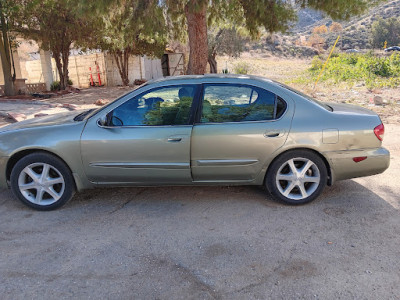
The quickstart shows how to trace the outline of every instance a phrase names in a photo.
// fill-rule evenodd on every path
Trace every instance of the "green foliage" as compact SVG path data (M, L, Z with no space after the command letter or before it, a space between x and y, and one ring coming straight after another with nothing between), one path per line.
M55 81L51 84L50 89L52 91L57 91L61 90L61 86L60 81ZM73 85L73 84L72 80L68 79L68 84L69 86Z
M342 82L347 82L351 83L360 82L365 82L368 88L379 87L397 87L400 83L400 53L394 53L389 57L378 57L368 54L341 54L337 57L330 59L320 80L331 81L335 83ZM315 80L322 67L314 58L310 69L309 69Z
M388 47L400 44L400 18L394 18L384 19L380 18L372 24L370 36L371 43L373 47L378 48L383 48L386 40Z
M130 0L121 5L118 3L109 7L105 14L98 15L102 21L97 29L93 34L96 37L91 46L97 47L114 53L120 51L129 51L129 54L136 55L144 55L161 57L164 52L167 38L167 32L166 25L161 7L157 5L157 1L138 1Z
M309 69L313 71L320 70L322 68L323 64L323 62L319 56L314 56L311 62L311 69Z
M234 73L237 74L247 74L251 71L251 67L248 63L241 61L243 62L239 62L234 65Z
M81 16L76 9L76 0L14 0L17 7L13 12L10 22L11 29L20 35L25 38L36 40L42 49L51 51L60 77L60 88L63 89L67 86L68 78L68 64L69 52L73 44L77 45L81 42L91 37L93 29L93 22L88 18Z
M121 5L118 0L111 4L105 11L101 11L97 13L96 18L91 17L96 25L90 38L85 41L84 46L91 48L95 48L107 51L113 56L116 62L123 84L128 86L129 82L128 65L130 56L135 55L145 55L159 58L163 55L167 41L167 28L162 9L155 0L143 1L127 0Z
M236 28L232 27L233 28L221 28L219 29L213 28L208 31L208 38L209 56L214 54L217 55L226 55L234 57L239 57L242 51L244 46L245 38L241 36L241 35Z

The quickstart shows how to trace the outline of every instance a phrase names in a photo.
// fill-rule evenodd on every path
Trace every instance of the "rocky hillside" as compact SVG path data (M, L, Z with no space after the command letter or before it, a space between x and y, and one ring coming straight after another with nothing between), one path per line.
M339 33L329 33L321 34L321 41L317 47L309 41L312 34L312 30L316 27L324 25L328 27L335 21L326 17L320 12L309 9L304 9L298 11L298 22L293 28L291 32L285 35L279 34L265 34L259 41L247 44L245 49L252 54L267 57L271 55L285 57L311 57L329 48L335 41ZM354 17L348 21L339 21L343 29L340 33L341 37L337 46L339 50L356 49L370 49L369 36L372 23L380 18L400 17L400 0L391 0L372 8L363 15Z

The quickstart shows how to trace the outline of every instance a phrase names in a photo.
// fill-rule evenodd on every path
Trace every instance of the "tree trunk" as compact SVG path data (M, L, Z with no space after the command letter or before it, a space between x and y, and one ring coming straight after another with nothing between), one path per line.
M203 74L206 72L206 68L208 59L207 30L207 2L206 0L198 10L194 7L198 5L197 0L191 0L187 5L186 3L185 11L188 29L189 45L190 48L189 59L187 74Z
M214 54L209 55L208 60L208 62L210 66L210 73L217 73L217 68L216 53L212 53Z
M57 70L59 75L60 86L60 90L66 89L65 88L65 87L63 88L64 79L64 75L62 63L61 59L60 54L59 52L54 52L56 51L52 50L52 55L55 61Z
M61 52L62 62L63 75L63 79L61 82L61 76L60 79L60 86L62 90L64 90L68 87L69 75L68 67L69 61L69 46L65 49L64 47L62 54Z
M127 48L123 51L119 51L113 52L113 55L116 61L116 62L121 79L124 86L128 86L129 84L129 74L128 69L129 65L128 64L129 60L130 52Z
M60 49L55 46L51 48L53 59L54 57L57 69L60 79L60 90L65 90L68 85L68 78L69 80L68 74L69 52L69 50L71 43L62 45L61 49Z
M6 96L11 96L15 95L14 84L11 73L11 55L12 55L10 47L9 42L6 26L5 17L4 19L3 8L0 0L0 18L1 24L0 24L2 32L2 38L0 38L0 56L1 60L4 79L4 92Z

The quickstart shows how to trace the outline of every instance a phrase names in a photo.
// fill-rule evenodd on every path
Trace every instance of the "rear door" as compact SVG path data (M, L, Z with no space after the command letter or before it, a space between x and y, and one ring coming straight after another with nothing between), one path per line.
M223 84L219 83L213 84L202 85L202 107L200 115L193 129L192 136L191 154L192 176L194 181L225 182L246 181L250 182L255 179L273 153L285 143L290 127L293 112L293 108L288 106L290 102L270 91L257 86L229 83Z

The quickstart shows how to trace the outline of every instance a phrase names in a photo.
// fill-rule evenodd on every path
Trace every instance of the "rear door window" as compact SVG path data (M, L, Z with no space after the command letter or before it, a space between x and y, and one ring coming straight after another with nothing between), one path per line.
M286 108L286 103L278 96L266 90L256 87L244 85L224 84L205 84L203 87L203 98L201 118L201 123L213 123L236 122L260 121L273 120L280 117Z

